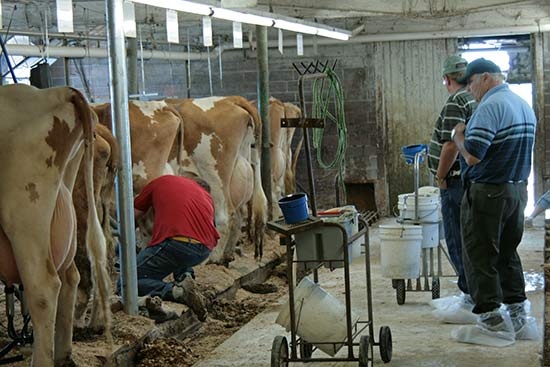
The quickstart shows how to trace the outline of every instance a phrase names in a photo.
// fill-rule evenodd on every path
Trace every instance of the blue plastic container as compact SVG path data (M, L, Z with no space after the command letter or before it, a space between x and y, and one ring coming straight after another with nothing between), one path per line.
M403 156L407 164L413 164L415 155L423 150L428 151L428 148L426 144L414 144L416 145L411 145L403 146L402 149ZM421 155L418 163L422 163L423 159L423 156Z
M278 203L281 210L286 223L289 224L293 224L307 220L309 216L308 211L307 201L307 197L305 193L296 193L284 197L279 200Z

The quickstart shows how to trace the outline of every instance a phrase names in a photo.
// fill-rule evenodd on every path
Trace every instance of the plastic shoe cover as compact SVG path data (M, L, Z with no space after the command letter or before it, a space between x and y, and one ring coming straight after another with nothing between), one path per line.
M505 347L514 344L515 340L504 339L500 337L489 335L483 331L477 326L471 325L465 325L459 327L452 330L451 335L454 339L460 342L495 347Z
M517 329L515 335L517 340L539 340L541 336L539 332L535 318L529 316L524 318L524 322L521 328Z
M447 296L449 297L445 297L436 299L432 299L429 303L429 305L437 310L444 309L445 309L452 305L460 302L460 297L458 296Z
M512 322L509 313L504 307L492 311L484 313L478 315L477 326L484 334L505 339L515 341L515 334Z
M469 304L458 302L450 305L446 308L438 309L433 310L432 313L436 319L440 321L445 323L458 324L475 324L477 321L477 315L472 312L474 306Z

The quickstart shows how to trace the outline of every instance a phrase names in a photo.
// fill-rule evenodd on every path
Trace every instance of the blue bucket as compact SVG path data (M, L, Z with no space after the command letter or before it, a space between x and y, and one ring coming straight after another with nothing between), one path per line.
M307 220L309 216L308 211L307 201L307 197L305 193L296 193L284 197L279 200L278 203L281 210L286 223L288 224L292 224L300 222Z
M426 144L414 144L416 145L411 145L403 146L402 149L403 156L407 164L413 164L415 155L423 150L428 151L428 148ZM423 159L423 156L421 155L418 163L422 163Z

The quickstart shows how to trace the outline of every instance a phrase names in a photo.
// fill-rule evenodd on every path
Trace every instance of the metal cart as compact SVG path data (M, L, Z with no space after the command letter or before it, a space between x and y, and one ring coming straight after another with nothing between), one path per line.
M456 276L457 272L447 252L443 246L441 236L437 247L437 270L435 269L434 256L434 248L422 248L421 253L421 272L419 278L415 279L392 279L392 286L396 291L396 297L398 305L404 305L406 297L406 292L431 292L432 299L438 299L440 296L440 277L447 277ZM413 219L398 219L398 223L419 225L424 224L440 224L440 221L434 222L428 222L424 221L419 218L418 189L419 191L419 167L421 159L427 152L425 148L415 154L413 162L414 179L415 211L415 215ZM442 264L443 255L447 258L455 273L454 275L443 275ZM415 286L412 285L414 280ZM440 229L439 233L442 233ZM424 284L422 285L422 279Z
M276 336L273 341L271 353L271 367L287 366L291 362L340 362L358 361L360 367L373 366L373 346L379 346L381 359L386 363L390 361L392 356L392 336L389 326L383 326L379 328L378 342L375 341L372 305L370 259L368 225L363 218L359 218L360 230L349 239L345 227L338 223L324 222L318 217L310 216L308 220L295 224L286 224L283 219L268 222L267 227L281 234L280 244L286 246L287 262L287 272L289 289L290 345L285 336ZM292 267L295 262L313 270L314 282L318 283L318 276L317 271L320 266L326 265L330 268L343 266L344 272L346 323L347 336L345 340L325 341L305 340L297 335L298 320L295 311L294 282ZM365 238L365 263L368 319L353 323L351 313L351 293L349 263L349 251L348 246L362 236ZM294 250L301 245L294 240L296 234L313 236L317 248L321 249L314 260L294 260ZM324 233L329 231L339 235L341 243L331 243L331 246L341 247L341 257L329 258L322 254ZM336 350L341 345L347 346L347 357L312 357L312 353L317 349L316 345L332 344ZM358 354L354 354L353 347L358 347ZM359 336L359 342L355 341ZM364 334L365 329L368 333Z

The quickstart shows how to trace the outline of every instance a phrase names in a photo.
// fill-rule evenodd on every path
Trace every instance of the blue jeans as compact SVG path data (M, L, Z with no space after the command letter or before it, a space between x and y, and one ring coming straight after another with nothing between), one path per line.
M183 280L187 273L193 273L192 267L198 265L208 258L210 251L207 247L201 244L194 244L171 239L167 239L157 245L143 249L137 256L136 260L137 266L137 270L138 296L158 296L167 301L174 301L172 293L173 283L167 283L162 280L172 272L176 282ZM120 280L118 288L120 289Z
M460 176L446 179L447 188L440 191L441 198L443 222L446 242L451 260L458 274L458 286L461 291L465 293L469 293L468 287L464 271L462 256L461 221L460 220L460 210L463 193L463 188Z

